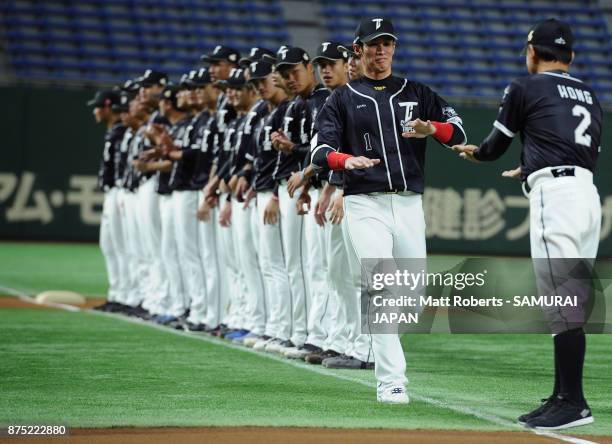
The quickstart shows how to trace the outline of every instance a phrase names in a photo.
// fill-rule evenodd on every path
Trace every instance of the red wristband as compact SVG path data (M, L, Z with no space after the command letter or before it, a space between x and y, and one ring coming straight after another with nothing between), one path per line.
M446 144L452 138L454 131L453 125L450 123L431 121L432 125L436 128L436 132L432 135L435 139L444 144Z
M332 152L327 155L327 162L330 169L335 170L345 170L345 163L347 159L353 157L352 155L343 153L336 152Z

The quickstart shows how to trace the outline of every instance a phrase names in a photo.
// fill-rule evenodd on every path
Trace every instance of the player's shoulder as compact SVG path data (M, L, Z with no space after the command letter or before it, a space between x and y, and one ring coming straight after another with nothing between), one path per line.
M109 134L109 138L112 139L117 139L123 137L124 134L127 128L123 123L119 122L117 122L112 126Z

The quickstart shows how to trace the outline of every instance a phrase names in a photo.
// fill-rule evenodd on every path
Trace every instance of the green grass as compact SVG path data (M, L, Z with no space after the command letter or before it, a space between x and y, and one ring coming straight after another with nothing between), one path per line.
M25 243L8 242L0 242L0 285L23 290L33 293L49 290L69 290L78 292L91 297L104 297L107 289L105 265L98 246L94 244Z
M83 312L75 313L53 310L1 309L0 317L0 423L62 423L73 427L247 425L497 430L503 428L494 423L418 400L426 397L459 408L470 408L482 413L510 420L534 407L539 399L549 394L552 382L552 342L549 335L406 335L402 339L408 362L409 390L415 399L409 406L388 406L376 404L374 388L352 381L337 379L334 375L374 384L373 372L330 371L324 375L255 354L97 314ZM0 244L0 285L31 290L61 288L80 291L86 294L103 294L105 274L99 251L95 245L23 244ZM612 435L612 352L612 335L589 335L585 372L585 391L596 418L596 423L573 431L581 434ZM441 268L449 267L461 258L441 255L433 260Z

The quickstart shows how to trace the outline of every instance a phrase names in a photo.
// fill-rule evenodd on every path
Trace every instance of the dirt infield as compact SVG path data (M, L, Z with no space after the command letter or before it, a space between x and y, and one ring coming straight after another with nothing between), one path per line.
M33 303L19 299L15 297L11 296L6 296L2 295L0 298L0 309L5 308L19 308L36 309L51 310L55 310L56 308L40 304ZM78 305L79 308L91 308L104 303L104 299L87 299L85 304Z
M438 444L442 443L463 444L489 444L493 442L497 444L541 443L548 444L562 441L526 432L486 432L425 430L339 429L304 428L275 428L253 427L219 428L128 428L106 429L72 429L69 436L52 438L30 437L0 439L0 443L38 443L46 441L54 443L89 444L159 444L172 443L193 444L197 443L232 444L236 443L275 444L319 444L324 443L357 444L374 443L397 444ZM583 437L601 444L612 444L612 437Z

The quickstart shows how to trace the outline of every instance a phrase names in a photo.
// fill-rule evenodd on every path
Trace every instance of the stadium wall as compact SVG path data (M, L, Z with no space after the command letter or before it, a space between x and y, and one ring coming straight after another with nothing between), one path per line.
M103 195L96 190L96 174L101 154L104 128L94 123L90 109L84 105L94 91L52 89L48 88L0 87L0 102L5 104L0 126L2 137L2 160L0 164L0 239L97 241ZM501 178L501 171L518 166L519 146L516 141L500 161L490 164L474 165L459 159L455 154L433 142L429 143L427 159L427 190L424 197L428 230L428 248L430 252L473 254L508 254L525 255L529 254L528 217L528 200L523 196L519 182ZM604 139L596 181L602 198L604 216L600 256L612 256L612 180L607 172L612 164L612 132L606 122L611 122L612 114L606 114L604 121ZM471 143L478 143L490 130L497 110L489 108L459 107Z

